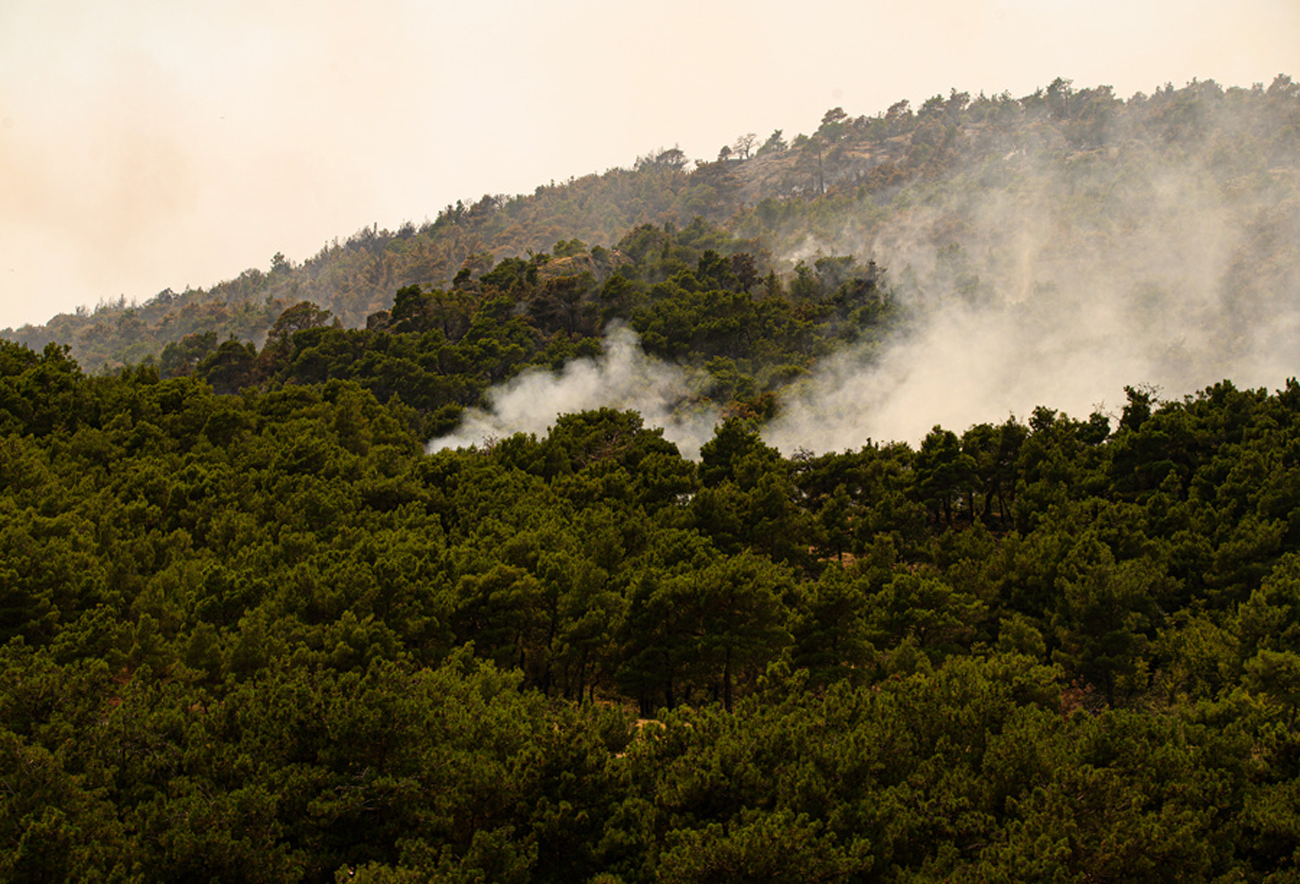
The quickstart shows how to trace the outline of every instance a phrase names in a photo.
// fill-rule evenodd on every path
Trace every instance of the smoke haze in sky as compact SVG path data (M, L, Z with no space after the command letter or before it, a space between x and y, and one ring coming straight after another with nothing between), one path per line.
M1202 0L948 0L918 4L874 2L663 2L653 5L503 0L450 4L385 0L363 5L295 0L165 3L160 0L7 0L0 11L0 327L43 322L58 312L111 299L145 300L165 288L207 287L253 266L265 270L276 251L301 262L331 240L375 223L388 228L433 217L446 205L490 193L528 193L541 184L623 165L659 145L679 143L688 157L710 158L743 132L811 132L829 106L872 116L903 97L915 103L952 89L1024 95L1060 76L1082 85L1111 84L1121 97L1198 77L1243 86L1300 70L1300 7L1292 0L1245 0L1232 4Z

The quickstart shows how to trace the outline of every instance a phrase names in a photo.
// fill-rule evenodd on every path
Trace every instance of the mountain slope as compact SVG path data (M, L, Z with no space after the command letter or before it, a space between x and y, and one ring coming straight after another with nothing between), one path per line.
M1177 216L1185 206L1230 211L1232 225L1252 231L1225 260L1234 267L1233 286L1257 299L1295 286L1295 202L1300 191L1300 87L1281 75L1269 88L1224 89L1209 80L1120 101L1106 86L1077 90L1061 79L1027 97L938 95L914 110L904 101L870 117L829 110L815 132L785 141L778 132L749 156L691 163L677 149L653 151L633 166L538 188L532 195L492 196L448 206L431 223L391 231L368 227L297 265L277 254L268 272L252 269L207 289L162 293L138 305L118 302L55 317L47 325L3 331L5 337L37 347L57 340L90 370L137 361L194 332L209 330L258 344L280 310L305 299L329 310L348 327L361 327L370 314L389 308L397 291L408 285L445 286L473 256L520 257L552 250L558 240L610 246L641 223L685 225L698 215L771 252L778 273L789 275L798 259L833 253L875 258L928 299L981 293L1015 301L1079 275L1078 260L1120 250L1135 228L1166 224L1147 209L1164 205ZM1145 268L1115 260L1116 271L1143 276Z

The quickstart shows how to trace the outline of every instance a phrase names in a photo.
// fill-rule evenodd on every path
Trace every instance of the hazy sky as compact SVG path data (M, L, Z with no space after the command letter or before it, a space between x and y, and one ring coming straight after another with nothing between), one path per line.
M218 2L0 0L0 327L43 322L55 313L119 296L143 301L165 288L209 286L251 267L267 269L276 250L298 262L372 222L391 229L408 219L418 223L455 200L532 191L539 184L626 165L655 147L679 144L689 158L710 158L744 132L811 132L829 107L872 116L903 97L915 103L951 89L1022 96L1062 75L1081 87L1110 84L1121 97L1199 78L1245 87L1284 72L1300 78L1300 0L964 0L949 2L659 0L640 4L546 0L339 3L332 0L222 0Z

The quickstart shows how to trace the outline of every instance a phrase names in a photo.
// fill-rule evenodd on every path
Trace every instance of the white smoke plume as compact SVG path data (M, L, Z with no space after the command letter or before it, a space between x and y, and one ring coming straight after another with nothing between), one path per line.
M1114 146L1071 156L1065 151L1018 152L984 165L895 211L875 230L807 246L825 253L873 257L889 271L896 292L916 318L911 331L874 354L842 352L818 366L798 391L783 393L781 414L764 430L765 439L788 454L799 448L822 451L858 448L869 439L918 442L936 423L960 433L975 423L1027 418L1037 405L1085 418L1095 409L1116 417L1125 401L1124 386L1154 386L1162 399L1178 399L1227 378L1239 387L1278 387L1300 372L1300 182L1290 156L1285 170L1199 145L1166 147L1115 137Z
M651 358L641 350L636 334L622 325L608 330L602 356L571 361L560 371L529 370L489 392L490 408L468 410L455 433L430 441L428 451L479 445L520 432L544 435L559 415L607 407L639 411L647 427L662 428L666 439L676 444L686 458L697 458L700 446L710 438L720 415L715 408L694 405L701 382L692 372Z

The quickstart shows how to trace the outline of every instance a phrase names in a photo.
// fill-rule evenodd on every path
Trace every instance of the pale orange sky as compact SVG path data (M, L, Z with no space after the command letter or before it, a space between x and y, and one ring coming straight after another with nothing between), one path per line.
M653 4L480 0L472 4L274 0L208 2L5 0L0 5L0 327L43 322L55 313L121 296L142 301L166 288L209 286L251 267L266 269L277 250L297 262L372 222L389 228L434 217L443 205L489 193L529 193L539 184L631 164L638 154L678 143L690 158L710 158L744 132L810 132L830 106L872 116L903 97L915 103L948 90L1025 95L1061 75L1080 88L1107 83L1122 97L1197 78L1242 86L1300 72L1300 1L1098 0L963 0L959 2L723 2L664 0Z

